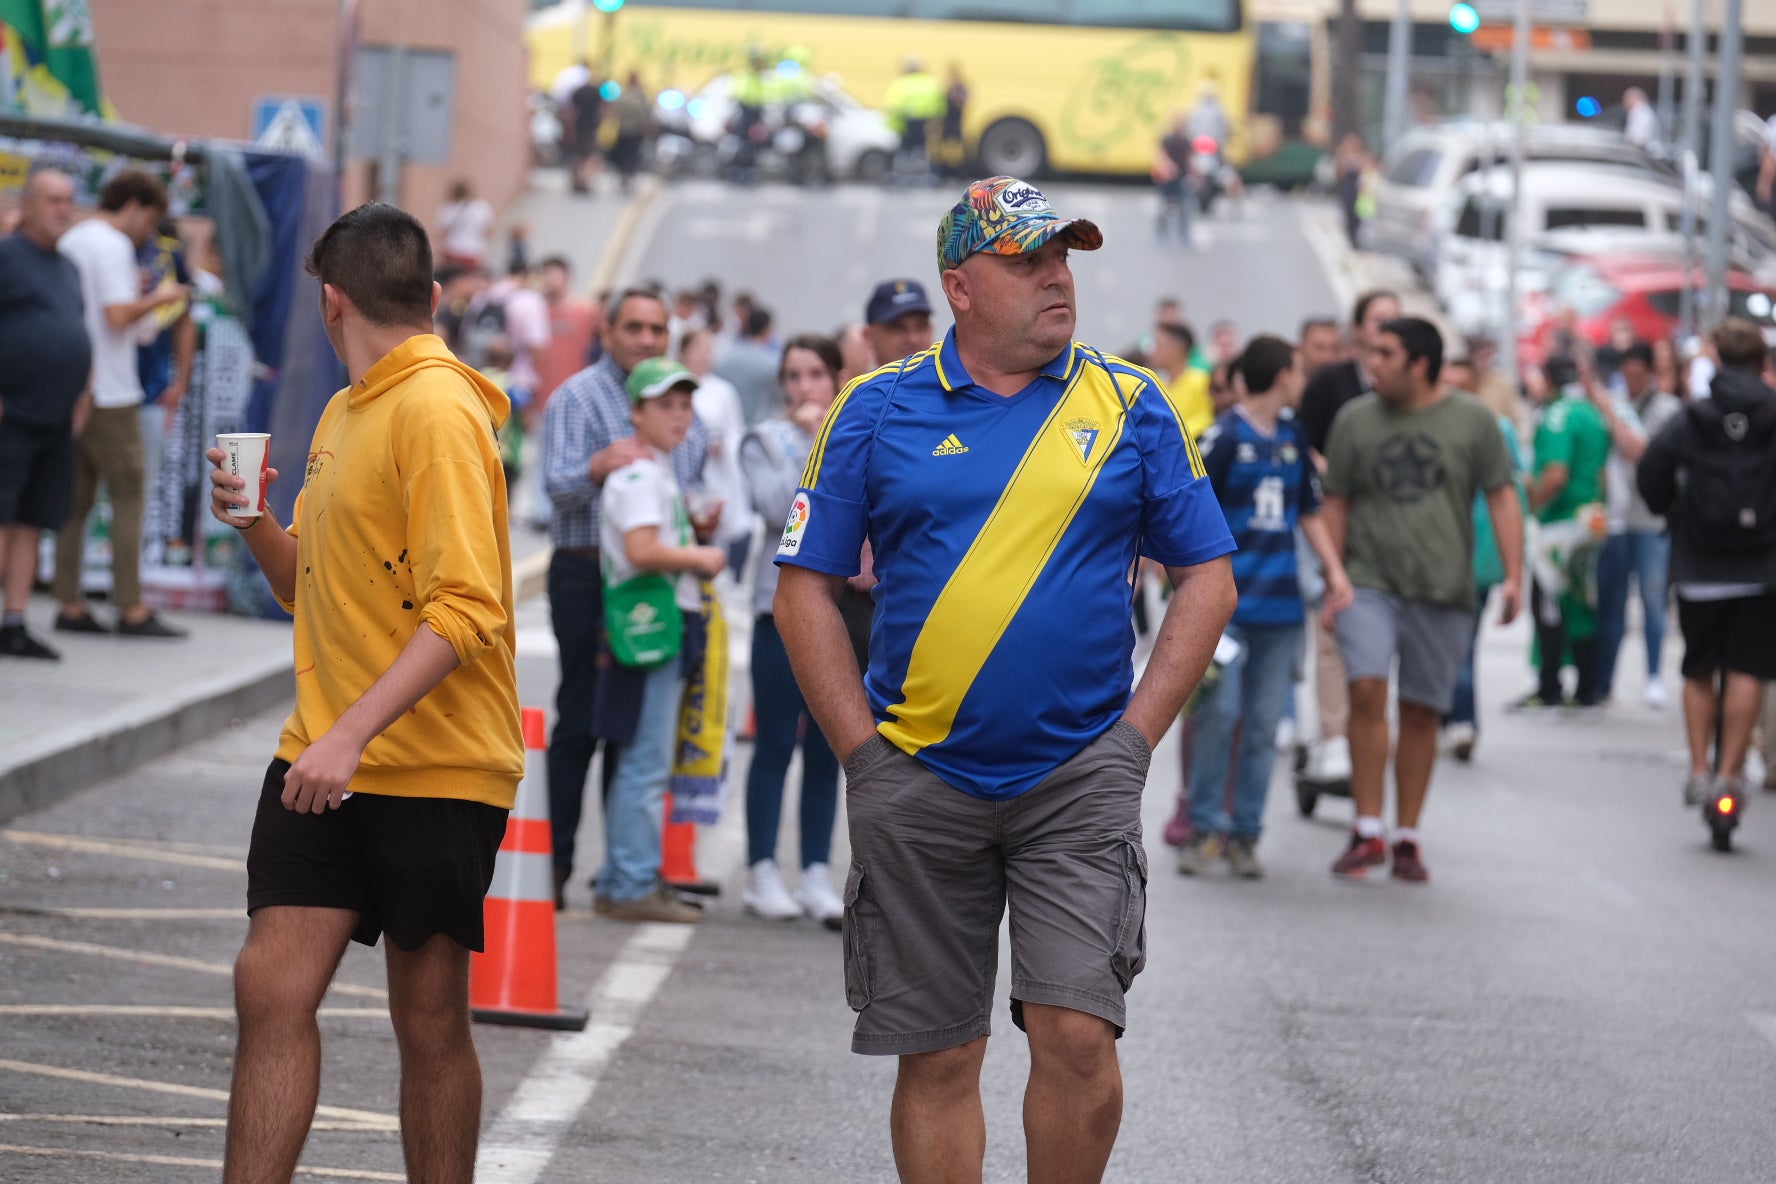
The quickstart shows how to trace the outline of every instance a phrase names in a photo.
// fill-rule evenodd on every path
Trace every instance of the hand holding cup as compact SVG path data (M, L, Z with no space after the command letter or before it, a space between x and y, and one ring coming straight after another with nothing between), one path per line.
M212 488L211 511L218 520L237 529L248 529L266 510L265 495L269 485L277 479L277 471L268 467L269 435L262 433L225 433L218 436L218 447L208 450L205 456L215 466L210 473Z

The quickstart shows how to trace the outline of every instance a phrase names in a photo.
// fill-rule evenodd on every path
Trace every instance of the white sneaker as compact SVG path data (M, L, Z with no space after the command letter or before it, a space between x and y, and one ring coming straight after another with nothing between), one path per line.
M741 899L746 910L766 919L785 920L801 917L803 910L784 885L780 872L774 860L765 858L749 867L747 886Z
M1647 683L1644 692L1644 702L1649 708L1662 709L1668 705L1668 695L1661 681L1653 680Z
M1762 786L1766 780L1767 768L1763 753L1757 748L1753 747L1748 750L1744 762L1740 779L1745 786Z
M1305 773L1306 779L1317 782L1337 782L1349 780L1352 774L1349 745L1346 737L1330 737L1318 742L1311 749Z
M1296 739L1296 721L1289 717L1284 717L1278 720L1275 736L1275 749L1279 752L1286 753L1293 750Z
M844 912L843 901L833 887L828 866L824 864L812 864L803 869L800 897L801 906L808 916L828 926L842 920Z

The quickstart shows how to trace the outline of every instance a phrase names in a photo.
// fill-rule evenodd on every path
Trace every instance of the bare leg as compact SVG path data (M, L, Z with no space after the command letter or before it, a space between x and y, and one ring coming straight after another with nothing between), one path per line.
M1399 734L1395 756L1396 807L1398 826L1405 828L1416 828L1426 799L1436 757L1440 716L1438 712L1419 704L1401 702L1399 706Z
M1742 773L1753 730L1762 704L1763 686L1759 680L1745 674L1729 673L1725 697L1720 769L1723 776L1740 777Z
M26 609L37 566L37 540L40 533L36 527L11 525L0 527L0 570L4 576L4 607L6 611L22 612Z
M1385 776L1390 744L1386 712L1388 684L1385 679L1364 678L1350 682L1350 712L1348 728L1352 767L1352 789L1357 816L1380 817L1385 806Z
M252 917L247 940L237 960L234 975L239 1031L229 1107L223 1174L224 1184L287 1184L292 1178L318 1102L321 1046L315 1015L359 918L346 910L279 906L259 909Z
M988 1040L982 1036L958 1048L901 1056L892 1107L891 1130L896 1165L902 1184L978 1184L983 1178L986 1133L978 1079Z
M1025 1003L1023 1010L1033 1060L1023 1108L1029 1184L1096 1184L1102 1177L1120 1127L1123 1093L1113 1027L1101 1018L1065 1008Z
M1690 760L1690 772L1692 776L1705 776L1710 772L1709 749L1713 739L1717 701L1717 693L1712 679L1699 680L1686 678L1683 683L1683 703Z
M469 951L445 935L435 935L416 951L403 951L391 941L387 947L390 1008L401 1056L400 1112L404 1150L410 1184L471 1184L481 1116L482 1080L471 1033L468 993Z

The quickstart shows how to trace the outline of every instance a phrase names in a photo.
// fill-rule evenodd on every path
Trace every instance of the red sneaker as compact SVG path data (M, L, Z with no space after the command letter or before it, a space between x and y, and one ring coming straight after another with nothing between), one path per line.
M1189 819L1187 790L1181 790L1178 795L1174 814L1164 827L1163 840L1167 845L1176 848L1183 848L1191 842L1193 834Z
M1430 877L1425 867L1417 843L1410 841L1400 841L1393 845L1393 858L1392 875L1395 879L1418 884L1427 883Z
M1347 849L1333 865L1331 871L1336 876L1357 879L1364 878L1370 868L1384 866L1387 862L1387 848L1381 837L1365 838L1353 829Z

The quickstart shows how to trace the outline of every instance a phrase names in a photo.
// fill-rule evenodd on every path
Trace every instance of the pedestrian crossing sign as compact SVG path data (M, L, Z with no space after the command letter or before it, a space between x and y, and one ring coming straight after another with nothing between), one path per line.
M259 96L253 103L252 135L255 146L271 151L297 155L318 163L327 160L325 143L326 103L323 99L293 96Z

